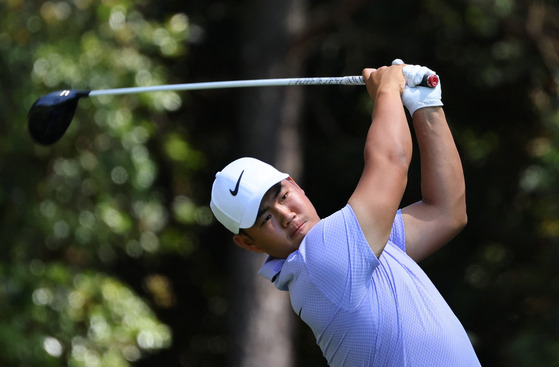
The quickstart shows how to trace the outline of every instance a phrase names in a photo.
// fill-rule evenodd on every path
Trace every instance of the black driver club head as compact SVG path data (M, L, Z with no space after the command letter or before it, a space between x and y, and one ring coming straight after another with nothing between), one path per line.
M44 145L50 145L56 142L63 136L71 122L80 98L89 96L90 90L63 90L50 93L36 100L30 109L28 115L28 131L35 141Z

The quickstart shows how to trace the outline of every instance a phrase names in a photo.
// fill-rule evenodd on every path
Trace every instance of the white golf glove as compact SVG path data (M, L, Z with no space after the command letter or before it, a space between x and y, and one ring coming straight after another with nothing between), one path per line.
M421 108L439 106L443 106L442 99L441 83L439 82L435 88L419 86L425 74L435 74L433 71L426 67L418 65L406 65L403 69L403 73L406 81L406 85L402 97L402 101L412 117L415 111ZM405 63L400 59L396 59L391 63L394 65L400 65Z

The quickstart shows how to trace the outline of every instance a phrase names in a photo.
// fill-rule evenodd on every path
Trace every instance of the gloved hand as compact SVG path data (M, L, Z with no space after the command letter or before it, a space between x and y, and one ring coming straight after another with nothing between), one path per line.
M435 88L419 86L425 74L434 74L434 72L426 67L418 65L406 65L403 69L403 73L406 81L406 85L402 97L403 104L408 110L412 117L416 110L426 107L443 106L441 85L440 80ZM396 59L391 63L394 65L398 65L405 64L401 59Z

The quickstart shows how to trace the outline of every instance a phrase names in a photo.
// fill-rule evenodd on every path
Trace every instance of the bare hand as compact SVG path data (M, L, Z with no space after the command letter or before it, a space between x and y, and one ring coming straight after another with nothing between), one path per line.
M405 86L405 79L402 70L405 65L393 65L391 66L384 66L377 69L371 68L367 68L362 71L362 75L366 85L370 98L374 101L379 92L382 91L393 92L401 94L403 93Z

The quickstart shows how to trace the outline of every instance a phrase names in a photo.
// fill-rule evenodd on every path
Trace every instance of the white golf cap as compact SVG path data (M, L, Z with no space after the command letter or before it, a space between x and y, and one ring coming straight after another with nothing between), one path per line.
M232 162L221 171L217 173L212 187L210 207L217 220L233 233L238 234L240 229L245 229L253 226L263 197L270 188L279 182L289 177L288 174L280 172L272 166L257 159L244 157Z

